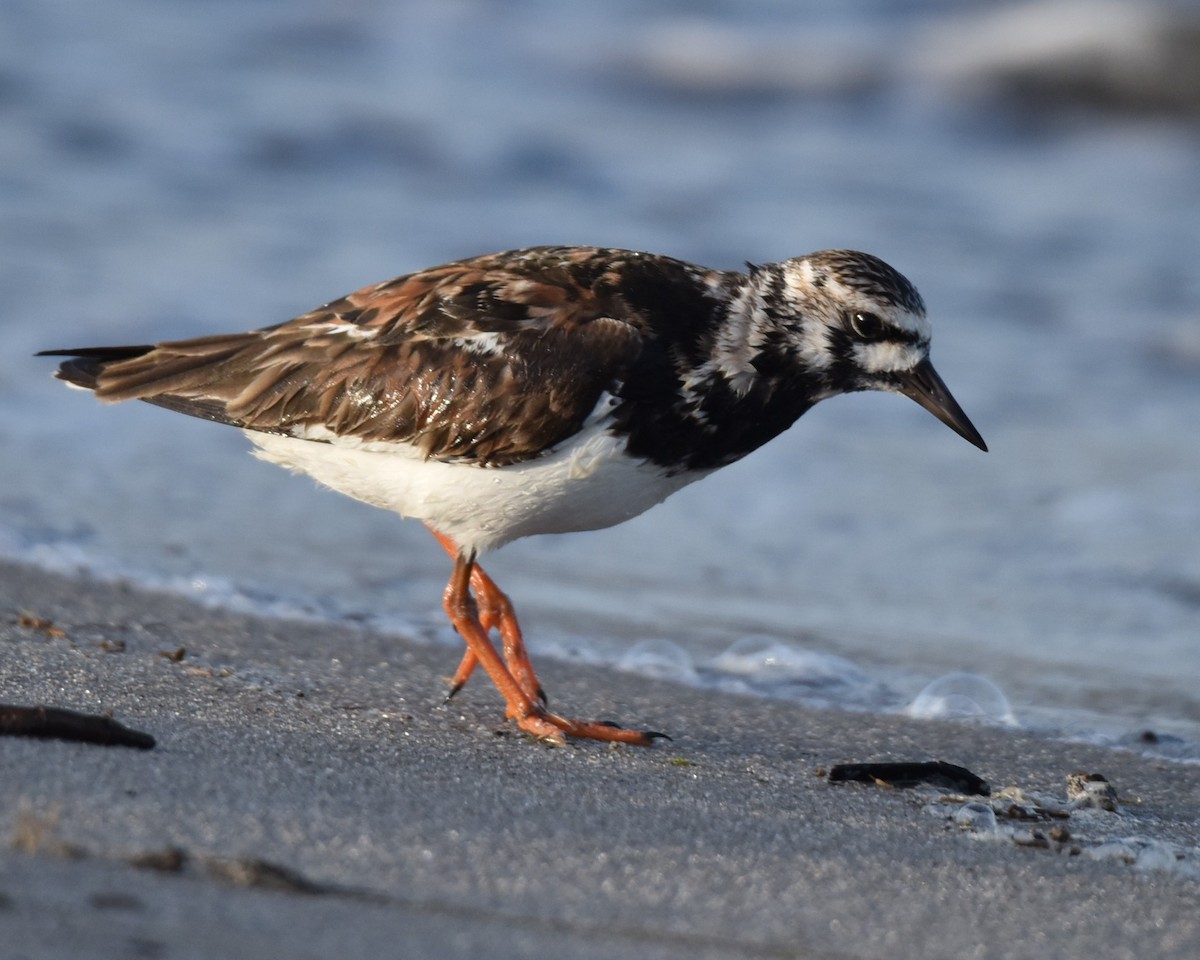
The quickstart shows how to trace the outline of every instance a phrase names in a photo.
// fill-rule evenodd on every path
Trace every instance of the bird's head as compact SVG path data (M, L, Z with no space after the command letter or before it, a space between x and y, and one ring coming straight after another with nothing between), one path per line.
M929 361L930 331L923 301L915 287L900 273L877 257L851 250L825 250L779 263L764 301L777 345L786 345L794 360L825 385L819 398L868 389L900 393L911 398L968 441L985 451L987 446Z

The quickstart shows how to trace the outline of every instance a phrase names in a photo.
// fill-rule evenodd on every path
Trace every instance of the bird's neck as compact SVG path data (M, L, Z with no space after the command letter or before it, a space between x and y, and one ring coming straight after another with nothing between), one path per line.
M639 380L664 386L648 392L637 382L626 384L627 403L618 416L618 428L629 434L629 451L673 469L711 470L735 461L781 433L818 400L829 395L819 370L809 370L797 361L779 321L788 309L781 273L772 267L753 268L749 274L727 274L709 277L712 296L705 309L688 324L676 327L676 335L656 352L660 369Z

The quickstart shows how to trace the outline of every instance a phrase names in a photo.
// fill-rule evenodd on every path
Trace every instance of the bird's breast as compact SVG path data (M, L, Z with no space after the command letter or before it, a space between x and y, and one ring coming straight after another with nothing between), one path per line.
M248 431L260 458L310 476L322 484L358 500L428 523L460 544L481 552L525 536L605 528L635 517L709 471L670 473L647 459L629 455L625 438L610 431L604 423L595 422L536 459L500 467L488 467L473 463L425 459L411 444L347 441L334 438L326 442Z

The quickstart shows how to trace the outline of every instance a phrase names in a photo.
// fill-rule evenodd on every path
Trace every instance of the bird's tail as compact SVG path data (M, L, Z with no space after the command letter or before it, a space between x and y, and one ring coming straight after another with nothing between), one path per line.
M150 345L80 348L39 351L38 356L54 356L71 358L61 363L55 374L57 378L75 386L91 390L97 390L99 376L107 364L143 356L155 348Z
M260 342L261 332L221 335L154 345L95 347L42 351L37 355L68 357L55 372L56 377L74 386L90 390L102 401L111 402L137 399L203 419L240 426L247 425L241 418L228 412L228 400L238 394L255 371L245 365L231 371L223 365L249 345Z

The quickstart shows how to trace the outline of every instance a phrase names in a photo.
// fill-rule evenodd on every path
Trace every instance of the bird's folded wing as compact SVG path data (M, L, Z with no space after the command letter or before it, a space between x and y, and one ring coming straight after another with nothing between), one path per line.
M242 334L213 336L146 347L60 351L78 357L63 364L59 376L94 390L105 401L140 399L189 414L250 429L320 440L410 443L426 456L499 465L530 459L579 430L603 391L613 386L636 356L642 340L640 318L599 292L604 285L585 281L575 264L558 260L524 263L491 256L450 264L368 287L280 325Z

